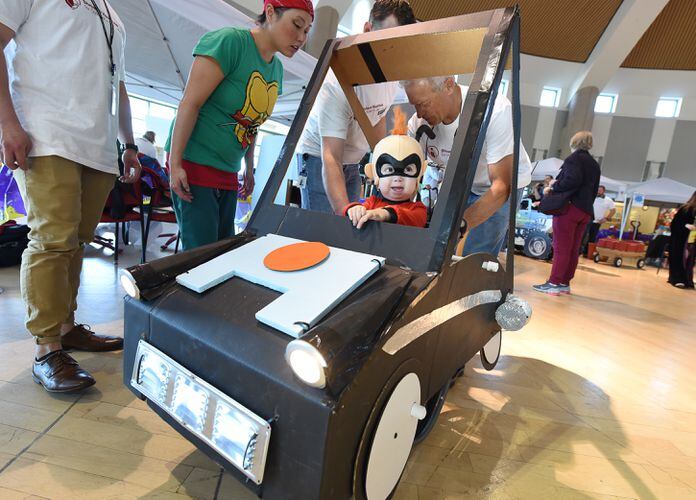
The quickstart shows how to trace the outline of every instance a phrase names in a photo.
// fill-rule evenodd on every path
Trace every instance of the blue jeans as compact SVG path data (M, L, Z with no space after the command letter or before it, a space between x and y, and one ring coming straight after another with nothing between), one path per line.
M487 253L497 256L503 247L508 228L510 213L510 200L508 199L503 206L498 209L494 214L481 224L470 231L463 249L463 255L465 256L477 253ZM477 201L482 196L472 193L470 193L467 203L467 208ZM517 195L518 203L521 198L523 190L519 189Z
M300 175L306 178L306 181L301 189L302 208L305 209L330 213L334 213L325 191L323 183L322 168L322 162L321 158L304 153L298 156L299 171ZM358 164L347 164L343 166L343 172L345 179L345 185L349 202L355 202L359 201L361 190L361 181Z

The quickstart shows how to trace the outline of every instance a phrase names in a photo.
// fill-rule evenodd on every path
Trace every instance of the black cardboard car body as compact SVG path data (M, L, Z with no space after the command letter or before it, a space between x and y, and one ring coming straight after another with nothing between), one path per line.
M138 345L146 343L269 423L271 430L262 481L247 481L250 488L264 498L328 499L385 497L397 485L404 464L397 464L381 489L367 488L370 459L389 467L391 456L376 457L376 430L385 420L387 402L393 400L396 386L409 374L416 374L420 388L420 403L427 415L418 424L414 439L422 439L434 423L450 382L460 369L502 330L495 313L513 291L513 252L508 253L506 267L492 255L478 254L462 258L454 256L464 207L487 126L487 122L508 57L512 58L516 179L519 144L519 16L516 8L498 10L402 27L329 42L320 59L275 168L245 232L212 245L131 268L127 274L135 285L134 298L125 299L124 381L139 397L144 397L132 384L138 368ZM347 219L273 203L311 108L330 64L348 94L354 85L442 74L474 73L437 205L427 230L376 222L356 231ZM385 265L300 338L323 356L326 363L324 388L309 387L295 375L284 358L291 337L257 321L253 314L276 297L279 293L237 278L231 279L200 295L174 282L176 275L268 233L386 257ZM249 477L158 403L147 397L150 407L183 435L242 481ZM420 61L401 70L393 61L406 51L414 57L444 46L451 47L444 63L430 66ZM473 60L451 61L461 43L478 41ZM513 249L514 229L507 246ZM404 445L395 431L395 444Z

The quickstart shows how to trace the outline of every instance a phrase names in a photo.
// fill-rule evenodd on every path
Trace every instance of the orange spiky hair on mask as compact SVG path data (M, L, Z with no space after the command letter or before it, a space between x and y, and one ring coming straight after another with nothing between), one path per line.
M396 107L394 110L394 127L389 134L394 135L407 135L408 127L405 113L401 109L401 107Z

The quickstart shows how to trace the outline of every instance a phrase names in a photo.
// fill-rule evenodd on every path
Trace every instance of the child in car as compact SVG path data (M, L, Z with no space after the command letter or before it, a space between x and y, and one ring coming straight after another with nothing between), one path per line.
M427 210L424 204L415 200L418 190L420 180L425 170L425 162L420 144L412 138L406 135L407 129L405 115L396 107L395 112L396 124L390 135L381 140L374 149L372 163L366 165L365 172L377 185L378 194L370 197L363 203L351 203L344 208L343 213L348 216L355 227L359 229L369 220L421 227L425 227L427 220Z

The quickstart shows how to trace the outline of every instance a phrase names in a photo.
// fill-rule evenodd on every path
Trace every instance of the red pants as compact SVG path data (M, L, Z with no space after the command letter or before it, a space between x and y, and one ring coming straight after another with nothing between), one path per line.
M579 261L579 252L586 226L591 219L590 215L571 204L567 213L553 218L553 248L554 252L552 270L549 283L568 285L573 278Z

